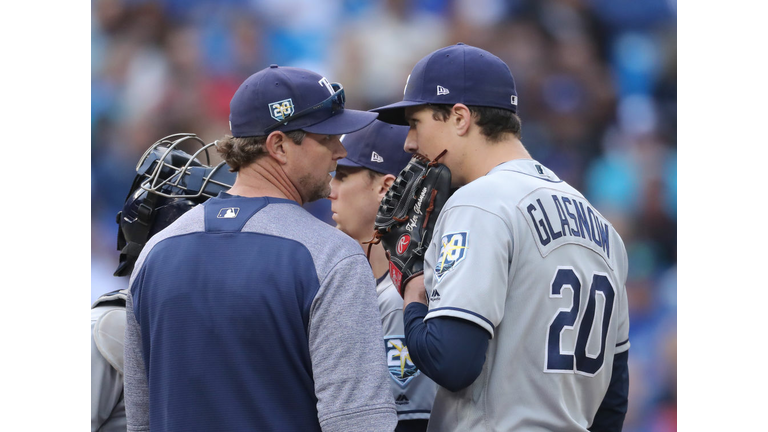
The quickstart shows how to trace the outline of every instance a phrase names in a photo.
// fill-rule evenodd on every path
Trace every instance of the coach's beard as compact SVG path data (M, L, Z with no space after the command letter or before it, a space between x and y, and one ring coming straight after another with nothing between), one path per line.
M305 191L304 202L311 202L326 198L330 195L331 191L330 181L326 181L325 179L319 181L315 179L309 174L307 174L299 179L299 188L303 191Z

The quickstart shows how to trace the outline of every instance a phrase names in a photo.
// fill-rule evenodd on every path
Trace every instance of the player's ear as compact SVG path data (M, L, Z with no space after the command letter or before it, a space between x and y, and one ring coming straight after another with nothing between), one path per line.
M379 178L378 186L378 190L379 200L383 199L386 193L390 188L396 178L393 174L386 174Z
M287 153L287 143L290 139L282 131L274 131L268 135L265 145L266 149L270 156L276 160L281 164L286 164L288 160Z
M457 103L452 108L452 114L449 121L456 131L457 135L462 136L466 135L470 127L472 120L472 116L470 110L465 104Z

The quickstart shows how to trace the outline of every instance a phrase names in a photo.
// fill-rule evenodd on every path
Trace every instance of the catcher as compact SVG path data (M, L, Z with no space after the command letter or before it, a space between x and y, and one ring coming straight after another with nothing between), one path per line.
M122 210L117 216L118 229L117 246L120 253L119 264L113 276L122 277L129 276L141 250L149 239L196 205L230 187L236 177L223 162L212 167L208 153L214 144L206 144L194 134L175 134L156 141L144 154L137 164L137 173L129 192ZM91 322L91 432L123 432L127 430L123 386L125 312L126 294L122 289L103 294L92 305ZM179 146L188 144L201 145L200 150L191 155L181 150Z

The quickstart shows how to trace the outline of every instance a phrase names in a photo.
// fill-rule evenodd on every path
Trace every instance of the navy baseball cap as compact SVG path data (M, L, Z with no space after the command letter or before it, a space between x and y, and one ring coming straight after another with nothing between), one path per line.
M373 122L378 114L370 112L344 109L345 97L343 87L337 83L331 83L324 77L312 71L290 67L279 67L274 64L248 77L237 90L230 103L230 129L234 137L264 136L275 130L286 132L300 129L312 133L334 135L340 135L353 132L362 128Z
M394 125L376 120L373 123L358 131L345 135L342 140L343 145L347 151L347 156L337 162L337 166L362 167L384 174L391 174L397 176L410 160L413 155L404 151L404 144L409 130L407 126Z
M514 79L508 66L498 57L485 50L461 43L434 51L420 60L414 67L406 82L403 101L370 110L380 114L378 119L385 122L402 125L406 124L404 113L406 107L430 104L452 104L461 103L470 106L480 106L501 108L517 113L517 94Z

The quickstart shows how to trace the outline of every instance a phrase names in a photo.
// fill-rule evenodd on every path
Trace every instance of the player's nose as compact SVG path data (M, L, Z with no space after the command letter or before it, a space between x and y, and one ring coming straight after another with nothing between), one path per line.
M411 153L415 153L418 151L418 147L416 139L416 133L412 128L408 133L404 145L404 151Z
M328 197L328 199L333 200L337 199L338 185L339 183L334 176L331 181L330 183L331 191Z
M342 143L339 136L334 136L333 145L333 160L339 160L347 156L347 152Z

